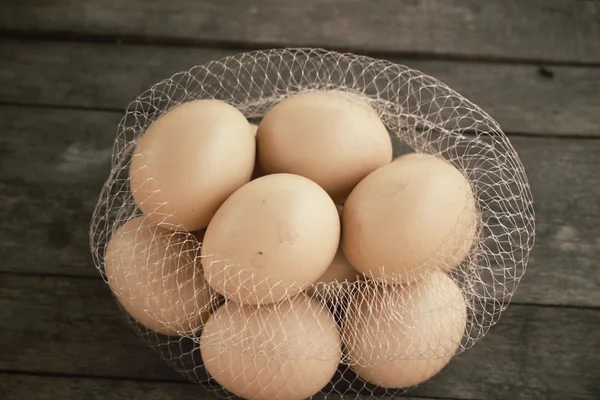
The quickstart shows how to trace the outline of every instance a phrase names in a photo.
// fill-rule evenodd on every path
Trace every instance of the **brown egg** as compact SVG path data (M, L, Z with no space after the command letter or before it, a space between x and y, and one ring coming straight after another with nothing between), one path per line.
M332 262L325 272L319 278L315 283L313 287L309 288L306 293L310 296L317 296L317 297L327 301L339 296L344 290L343 286L331 285L327 285L336 282L341 283L345 282L349 283L354 282L359 279L361 274L353 268L343 253L343 252L340 246Z
M298 175L286 174L272 174L253 180L232 194L219 209L209 224L205 235L202 252L205 277L212 287L229 299L250 304L264 304L278 301L294 295L305 289L322 275L333 260L339 243L340 225L338 213L334 203L324 190L315 183Z
M442 272L432 272L421 282L416 282L404 288L399 286L385 285L374 286L364 296L356 298L350 303L343 326L343 339L348 360L352 367L362 379L379 386L390 388L406 388L423 382L435 375L448 363L459 347L466 327L467 309L465 300L460 290L454 281Z
M256 124L250 123L249 126L250 124L251 132L252 132L254 136L256 136L258 128L258 125Z
M149 329L167 335L190 334L200 329L208 317L213 293L204 279L200 262L198 244L194 238L184 233L176 233L152 224L147 217L138 217L131 220L114 232L107 246L105 254L105 271L110 287L125 310L136 320Z
M337 326L331 314L317 302L302 296L278 304L259 307L244 306L233 302L228 302L211 316L202 333L200 343L202 359L208 372L221 386L240 397L257 400L286 400L305 399L319 392L333 377L341 358L341 345Z
M440 158L428 155L413 154L402 157L372 173L357 185L345 203L342 215L343 236L342 241L343 250L350 263L359 271L375 278L383 278L401 283L418 279L424 271L435 269L448 270L455 267L466 257L476 238L477 215L473 193L469 182L454 166Z
M257 155L255 159L255 163L253 171L251 178L251 180L258 178L267 174L260 162L260 158L258 155L258 147L256 147L257 151ZM254 124L250 124L251 129L254 135L256 136L258 125Z
M204 240L204 237L206 230L204 229L192 232L191 233L195 239L198 243L200 245L202 244Z
M282 101L268 111L259 125L257 136L260 162L268 173L281 172L298 174L313 180L325 189L335 201L343 201L358 182L372 171L390 162L392 158L392 144L387 130L372 107L361 97L357 95L338 91L326 91L322 92L307 92L295 95Z
M255 139L244 115L232 106L218 100L199 100L185 103L167 112L150 125L137 144L130 166L130 181L131 191L138 206L152 221L170 229L192 231L206 227L213 214L231 193L250 180L255 160Z
M323 283L341 282L345 281L350 282L357 280L360 274L352 266L348 261L341 248L339 248L332 262L325 272L317 281Z

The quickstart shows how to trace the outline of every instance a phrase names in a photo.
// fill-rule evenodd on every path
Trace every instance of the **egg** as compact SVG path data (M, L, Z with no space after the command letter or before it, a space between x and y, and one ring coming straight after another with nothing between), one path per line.
M330 313L316 301L302 296L277 304L260 307L245 306L229 301L213 314L205 326L200 339L201 356L207 372L223 387L236 395L246 399L261 400L286 400L305 399L319 392L333 377L341 358L340 337L336 323Z
M402 157L370 174L357 185L345 203L342 214L342 224L343 228L342 243L343 250L350 263L360 272L374 278L380 278L399 283L406 283L418 278L428 270L436 269L449 270L457 266L468 254L477 236L477 215L474 196L469 181L450 163L436 156L413 153Z
M453 280L443 272L432 272L420 282L416 282L403 288L399 286L387 285L376 286L350 303L343 325L343 339L348 363L362 379L375 385L388 388L406 388L426 381L444 368L458 349L466 327L467 315L467 308L465 300L459 288Z
M197 100L184 103L163 114L148 127L137 144L129 168L131 192L136 203L141 210L151 221L173 230L195 231L206 227L212 216L229 195L250 180L255 160L255 138L244 115L234 107L218 100Z
M251 181L232 194L217 211L207 228L202 249L205 278L214 289L229 299L249 304L265 304L278 301L294 295L305 289L322 275L331 263L338 247L340 234L340 220L335 204L322 188L307 178L291 174L272 174Z
M345 289L343 285L331 285L335 283L351 283L357 281L361 275L356 271L348 261L340 246L332 262L326 270L306 293L310 296L315 296L326 301L329 301L341 294Z
M104 267L108 282L117 299L126 311L136 320L150 330L169 335L191 334L199 330L208 318L210 307L214 294L204 279L199 258L199 248L196 240L184 233L176 233L155 225L146 217L137 217L127 222L113 233L107 245L104 260Z
M268 111L259 125L257 136L258 152L261 164L268 173L291 173L304 176L314 181L324 188L336 202L343 201L358 182L372 171L392 161L392 144L387 130L375 111L365 99L359 95L337 91L312 91L294 95L280 102Z
M325 272L316 282L322 283L343 282L345 281L352 282L358 279L359 274L348 261L341 248L339 248L332 262Z
M248 124L250 125L251 131L254 136L256 136L257 131L258 129L258 125L253 123Z
M260 159L258 155L255 158L255 163L253 171L251 178L253 180L262 176L266 175L266 173L264 169L260 163ZM258 125L254 124L251 123L250 125L252 133L256 136ZM257 148L257 153L258 151L258 146Z

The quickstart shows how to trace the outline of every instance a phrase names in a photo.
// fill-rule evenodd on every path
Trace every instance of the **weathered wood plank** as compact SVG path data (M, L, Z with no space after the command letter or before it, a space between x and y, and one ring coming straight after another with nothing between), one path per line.
M536 221L536 243L532 252L527 272L517 291L514 301L539 303L590 306L598 307L600 298L592 294L600 284L600 271L599 267L600 251L600 232L598 228L600 221L600 212L598 208L598 200L600 193L594 193L593 187L600 186L600 177L596 172L600 166L600 140L535 139L523 137L514 137L510 139L523 163L532 188Z
M76 400L135 400L139 399L152 400L214 400L215 396L202 390L199 386L186 383L148 382L108 379L96 379L60 376L44 376L9 374L0 374L0 391L6 400L53 400L57 399Z
M97 112L76 112L65 110L9 107L0 107L0 211L0 225L3 231L0 235L0 257L3 261L2 268L18 272L40 272L90 276L97 276L91 262L91 255L87 238L92 211L98 198L101 188L109 173L113 139L116 134L116 126L121 116L117 113Z
M92 211L101 188L109 172L112 143L121 114L95 111L61 110L3 106L0 110L0 188L0 250L0 270L16 272L62 274L80 276L99 276L92 265L88 242L88 228ZM537 237L527 273L513 300L526 303L600 306L600 271L598 264L600 253L598 198L600 194L600 178L596 172L600 167L600 140L512 137L512 141L524 164L533 190L537 221Z
M234 50L201 49L157 46L139 46L91 43L72 43L0 40L0 54L4 55L0 60L0 90L0 99L6 102L27 103L94 108L125 109L128 103L155 83L176 73L238 52Z
M10 374L4 374L0 373L0 392L5 400L54 400L58 399L79 400L136 400L140 399L147 400L208 400L219 399L216 395L206 391L200 386L186 383L170 382L152 382L110 379L96 379L60 376L45 376ZM428 398L403 396L402 399L409 400L434 400ZM330 395L326 399L341 400L339 396ZM367 397L359 397L354 400L367 400ZM314 399L319 400L319 396Z
M239 51L180 47L142 46L16 41L0 41L0 99L5 102L25 103L107 109L124 109L129 102L153 84L176 73ZM556 66L540 70L537 66L392 59L436 77L481 107L497 120L506 132L552 135L577 135L600 136L600 129L597 123L597 111L600 107L600 68Z
M94 206L99 193L101 183L94 186L82 183L72 187L53 183L47 185L35 184L25 184L18 181L1 181L0 186L0 227L3 231L0 235L0 270L21 273L36 273L91 277L100 277L93 264L89 244L89 227Z
M145 346L126 325L105 284L100 280L60 277L42 277L1 274L0 320L9 322L11 327L0 334L0 370L23 371L51 374L71 374L120 378L136 378L178 381L184 379L175 373ZM479 398L501 399L512 398L592 398L600 392L600 383L597 379L600 373L600 337L597 333L600 328L600 310L526 306L512 305L491 332L470 350L459 356L438 376L414 391L411 395L464 399Z
M37 33L49 32L72 35L90 34L121 38L147 38L155 40L203 43L209 42L253 46L283 47L292 45L332 47L365 51L449 55L462 57L495 58L591 63L600 63L600 37L598 4L593 1L577 0L498 0L482 3L476 0L436 0L416 1L380 0L376 2L317 0L280 2L276 0L244 1L141 1L60 0L51 2L23 0L9 4L0 18L0 29L16 32Z
M600 394L600 337L597 333L600 326L600 311L534 307L512 305L491 332L466 353L458 357L427 386L415 390L413 394L426 394L432 396L444 396L448 393L457 393L468 398L503 399L597 399ZM456 387L450 392L440 382L452 382Z
M170 369L143 341L137 337L121 315L108 287L101 279L59 278L32 276L2 275L0 282L0 316L8 325L0 336L0 370L50 372L94 376L121 376L165 380L184 380L183 376Z

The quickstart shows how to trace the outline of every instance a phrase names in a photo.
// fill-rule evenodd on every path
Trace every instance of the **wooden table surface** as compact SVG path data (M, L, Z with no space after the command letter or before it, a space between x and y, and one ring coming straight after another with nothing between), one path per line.
M126 104L153 83L192 66L252 48L307 46L350 51L399 62L433 75L488 111L509 135L526 168L535 200L537 235L526 276L501 320L475 347L455 359L441 374L408 394L417 399L600 399L600 72L600 2L581 0L311 0L203 1L181 0L4 0L0 12L0 399L145 399L210 399L200 386L189 384L155 355L128 326L93 265L88 245L88 229L93 207L109 171L112 143Z

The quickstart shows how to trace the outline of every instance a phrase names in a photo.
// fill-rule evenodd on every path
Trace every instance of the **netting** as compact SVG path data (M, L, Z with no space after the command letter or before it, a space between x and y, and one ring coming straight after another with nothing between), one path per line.
M524 272L535 235L531 193L522 164L505 134L488 114L435 78L401 65L362 56L311 49L288 49L248 52L198 66L157 83L130 103L117 131L110 174L93 214L90 242L95 265L116 296L137 333L175 369L223 398L300 399L317 395L326 398L333 395L378 397L398 394L438 373L452 357L471 347L496 323L511 299ZM228 260L221 249L204 244L204 230L192 231L182 229L167 202L140 208L130 188L136 146L149 127L168 111L198 99L216 99L236 107L249 121L259 123L266 113L283 100L301 93L324 91L347 93L369 104L392 136L395 157L412 152L434 156L453 165L467 181L465 206L449 233L425 258L413 263L399 282L382 279L383 263L370 274L347 274L343 282L330 277L319 282L295 274L293 279L282 279ZM347 261L339 249L336 256L339 266ZM393 238L400 247L403 239ZM306 224L322 223L316 219Z

